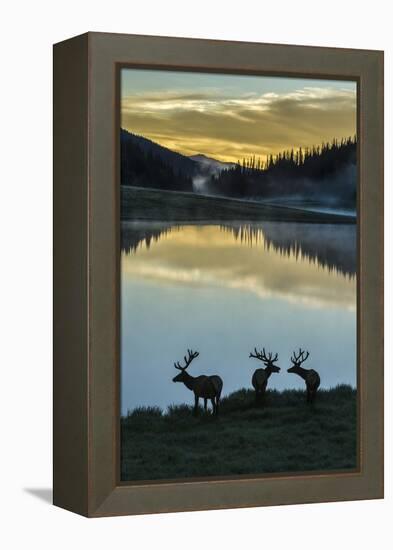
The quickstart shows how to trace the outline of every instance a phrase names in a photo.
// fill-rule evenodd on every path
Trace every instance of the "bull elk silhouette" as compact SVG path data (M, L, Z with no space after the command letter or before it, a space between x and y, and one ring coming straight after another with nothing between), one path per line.
M222 379L217 375L213 375L209 376L205 375L201 375L196 377L191 376L186 370L194 359L199 356L199 352L194 352L191 350L187 350L188 354L188 357L184 356L185 366L181 366L179 362L175 362L174 365L176 369L180 370L179 374L173 378L173 382L183 382L187 388L194 392L195 401L194 408L194 414L198 413L199 398L204 398L204 409L207 410L207 400L210 398L213 410L213 415L218 415L219 404L223 385Z
M280 368L274 364L278 359L278 354L276 353L274 359L270 351L267 356L264 347L262 352L258 352L256 348L254 348L254 354L250 352L249 358L255 358L262 361L265 365L265 368L256 369L252 377L252 384L255 390L256 394L256 402L258 403L263 401L264 399L269 378L273 372L278 373L280 372Z
M320 377L317 371L310 369L305 369L300 366L309 356L309 352L307 351L305 357L304 354L306 353L299 348L299 352L297 356L295 351L291 357L291 361L294 365L286 371L289 373L294 373L301 377L305 382L306 386L307 398L307 403L313 403L318 389L320 385Z

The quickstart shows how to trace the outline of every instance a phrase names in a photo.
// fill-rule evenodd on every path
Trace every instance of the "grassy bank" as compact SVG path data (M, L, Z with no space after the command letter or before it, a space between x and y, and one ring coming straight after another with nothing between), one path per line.
M291 207L260 204L255 202L217 197L210 197L189 193L121 186L121 220L162 220L180 222L190 222L195 221L202 222L215 220L228 221L242 220L247 221L277 221L319 223L355 223L356 221L353 217L319 212L313 212Z
M256 407L253 390L240 390L222 399L220 415L217 419L201 410L197 418L193 416L191 407L186 405L169 407L166 413L157 408L137 408L121 419L121 480L139 480L269 473L350 469L356 467L356 390L348 386L339 386L333 389L320 391L316 403L312 406L306 405L304 392L296 390L267 391L265 407Z

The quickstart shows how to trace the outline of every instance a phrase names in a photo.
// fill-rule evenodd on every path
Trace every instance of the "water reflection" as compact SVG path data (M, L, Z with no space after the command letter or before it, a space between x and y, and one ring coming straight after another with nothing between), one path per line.
M284 255L307 259L329 269L336 270L344 274L352 276L356 273L356 225L307 224L276 222L252 223L239 223L219 225L221 230L232 233L235 239L252 247L260 245L268 249L272 248ZM121 242L122 252L135 252L140 246L149 248L151 243L155 242L172 231L179 231L181 226L165 222L122 222Z
M164 408L171 403L189 402L188 393L171 382L174 361L190 346L199 350L201 354L193 369L194 374L217 373L224 378L224 395L241 387L249 387L251 375L256 366L248 360L248 353L255 345L266 346L279 353L281 366L285 368L292 350L300 346L310 348L310 367L320 371L324 388L345 382L356 386L356 325L355 226L336 226L278 223L175 226L163 223L125 222L122 227L121 290L122 294L121 347L122 382L122 411L141 405L157 405ZM301 381L284 373L272 380L272 388L301 387Z
M121 222L121 250L125 252L135 252L141 244L149 248L152 242L157 242L160 238L176 228L173 224L164 222L143 222L138 221L134 222Z
M356 271L356 225L309 224L274 222L266 222L262 224L234 224L222 227L233 233L235 237L252 246L258 243L262 243L268 249L272 248L284 255L307 259L331 270L336 270L341 273L353 276Z

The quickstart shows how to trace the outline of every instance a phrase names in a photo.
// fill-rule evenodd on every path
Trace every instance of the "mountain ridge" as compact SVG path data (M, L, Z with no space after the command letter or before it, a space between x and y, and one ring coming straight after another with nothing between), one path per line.
M204 170L205 171L209 171L209 173L217 173L223 170L225 170L236 167L236 163L225 162L221 161L209 156L202 153L198 153L198 154L187 157L191 159L195 162L199 163Z
M159 144L156 142L145 137L128 131L124 129L121 129L121 141L125 142L130 141L136 144L146 153L151 153L158 157L165 162L170 164L172 168L182 171L185 175L193 176L197 169L197 163L188 157Z
M165 147L147 138L132 133L122 129L120 138L121 146L121 181L122 185L188 192L206 195L248 199L256 201L278 199L287 201L291 198L313 201L321 207L354 209L356 205L357 181L357 142L356 137L340 139L301 151L287 150L275 156L270 155L266 162L262 162L254 156L239 163L225 163L201 153L189 157Z

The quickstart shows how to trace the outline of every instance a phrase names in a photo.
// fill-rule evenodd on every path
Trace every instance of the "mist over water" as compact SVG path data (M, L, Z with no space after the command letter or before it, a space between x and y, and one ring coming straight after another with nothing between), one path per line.
M193 188L194 192L199 193L204 193L204 192L206 188L206 184L208 180L208 176L198 175L200 176L195 176L192 181L193 181Z
M251 387L251 376L260 363L247 357L255 346L279 353L280 374L273 374L268 386L277 389L304 387L301 379L286 372L292 351L300 346L310 351L310 357L304 367L317 369L321 377L321 386L327 388L344 382L356 387L356 225L299 224L281 222L183 225L164 222L123 222L122 227L121 281L121 413L139 406L155 405L164 408L173 403L192 403L193 395L181 384L173 384L172 379L175 374L174 361L181 360L187 348L197 349L201 355L190 365L190 374L219 374L224 380L223 395L244 387Z

